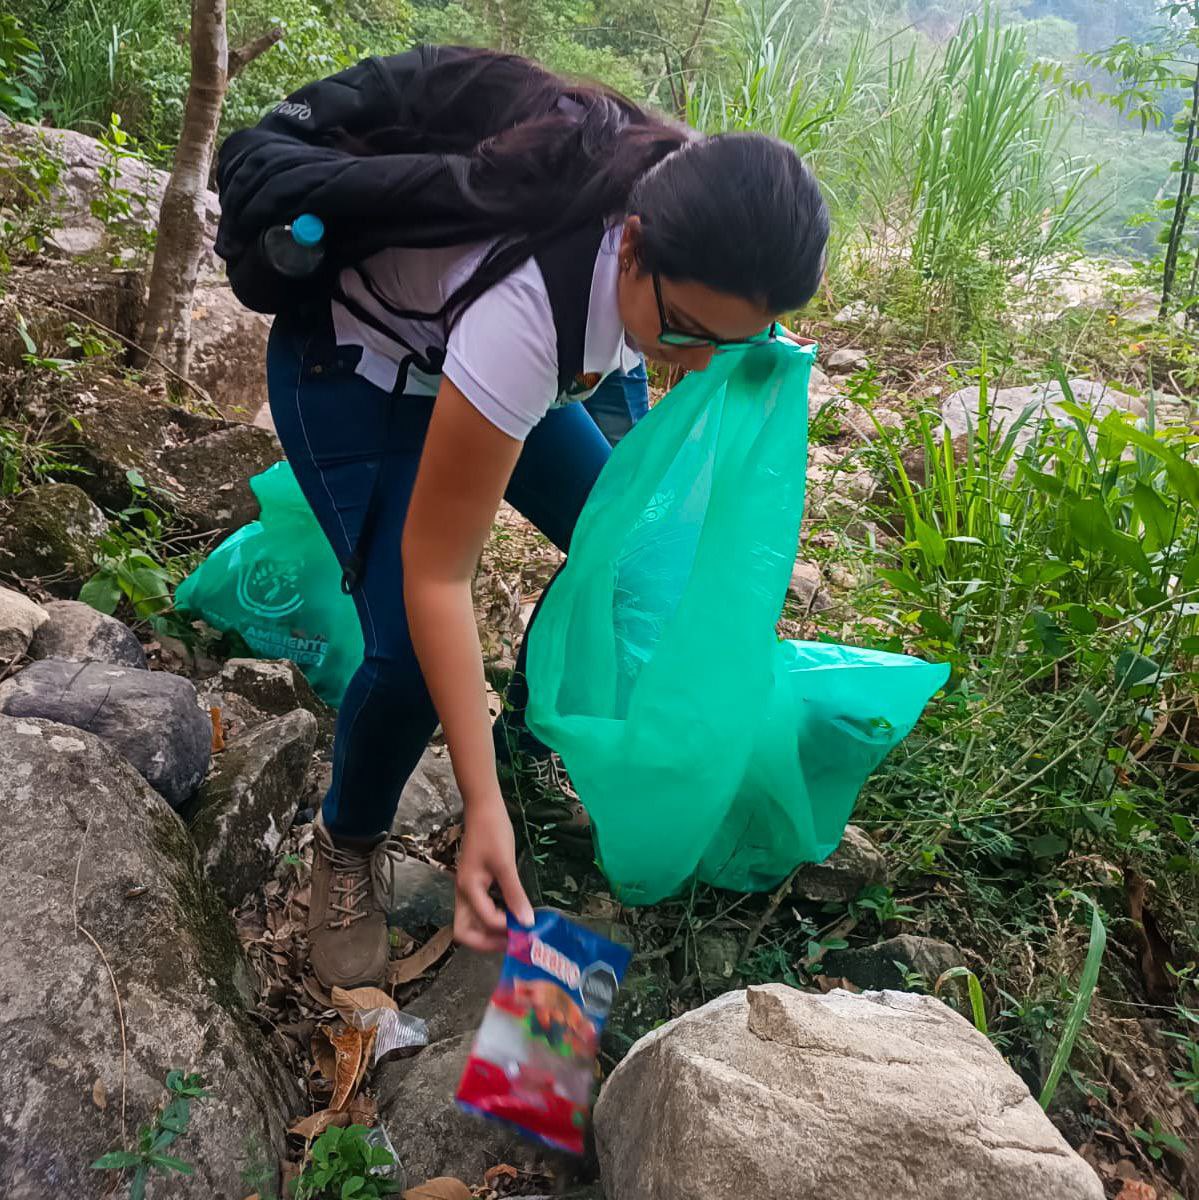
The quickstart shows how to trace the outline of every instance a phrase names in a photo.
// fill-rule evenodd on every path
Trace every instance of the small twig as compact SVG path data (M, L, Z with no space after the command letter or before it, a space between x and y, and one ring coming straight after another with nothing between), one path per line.
M807 863L800 863L790 874L783 883L772 895L765 911L752 927L740 957L740 962L745 963L765 928L774 917L786 897L790 892L799 873Z
M280 26L275 26L257 38L242 46L228 52L227 69L227 79L231 80L238 74L252 61L267 51L284 37L284 29Z
M94 812L94 805L83 833L75 866L72 900L72 914L76 933L85 936L97 951L107 971L113 991L118 1019L122 1054L121 1109L122 1148L127 1148L128 1142L126 1117L127 1103L128 1055L126 1029L121 998L114 972L102 947L89 930L80 923L77 906L79 878L82 859Z

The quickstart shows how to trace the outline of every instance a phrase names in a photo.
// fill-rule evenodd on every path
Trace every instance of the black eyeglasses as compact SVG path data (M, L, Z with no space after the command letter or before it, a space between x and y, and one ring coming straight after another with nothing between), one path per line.
M750 345L763 339L774 340L777 336L777 323L773 323L765 333L749 338L720 338L713 335L695 333L677 329L671 326L667 318L661 290L660 277L656 271L651 274L660 323L659 344L685 348L707 347L724 348Z

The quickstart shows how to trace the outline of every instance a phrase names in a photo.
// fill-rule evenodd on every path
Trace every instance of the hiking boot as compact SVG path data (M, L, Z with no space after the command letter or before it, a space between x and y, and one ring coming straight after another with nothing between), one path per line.
M523 820L544 829L548 840L566 850L581 853L586 857L591 857L593 850L590 818L571 782L561 758L554 752L547 757L524 760L514 780L517 797L512 814L515 820Z
M310 966L325 989L382 983L388 964L390 944L387 917L396 863L405 857L401 843L385 834L368 845L335 844L320 813L316 818L308 928Z

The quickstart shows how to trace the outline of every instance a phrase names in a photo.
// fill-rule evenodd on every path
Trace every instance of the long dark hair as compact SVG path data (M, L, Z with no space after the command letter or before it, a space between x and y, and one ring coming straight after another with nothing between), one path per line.
M395 129L377 130L366 139L366 152L388 153L396 136L411 150L415 136L436 152L463 154L469 162L466 178L474 199L494 215L502 234L471 277L448 300L444 313L451 323L473 301L548 244L579 229L638 213L644 226L640 255L644 266L668 277L696 281L760 303L771 311L784 312L805 305L819 286L829 219L815 180L790 146L758 134L730 134L705 139L601 86L567 80L522 57L485 50L446 47L425 74L418 102L407 107Z

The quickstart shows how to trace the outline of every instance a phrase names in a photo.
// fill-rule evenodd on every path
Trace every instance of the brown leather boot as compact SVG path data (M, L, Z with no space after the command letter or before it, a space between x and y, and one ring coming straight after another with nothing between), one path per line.
M382 983L386 971L390 946L387 915L395 863L403 858L403 846L385 834L366 847L335 845L319 813L316 820L308 927L310 966L325 989Z

